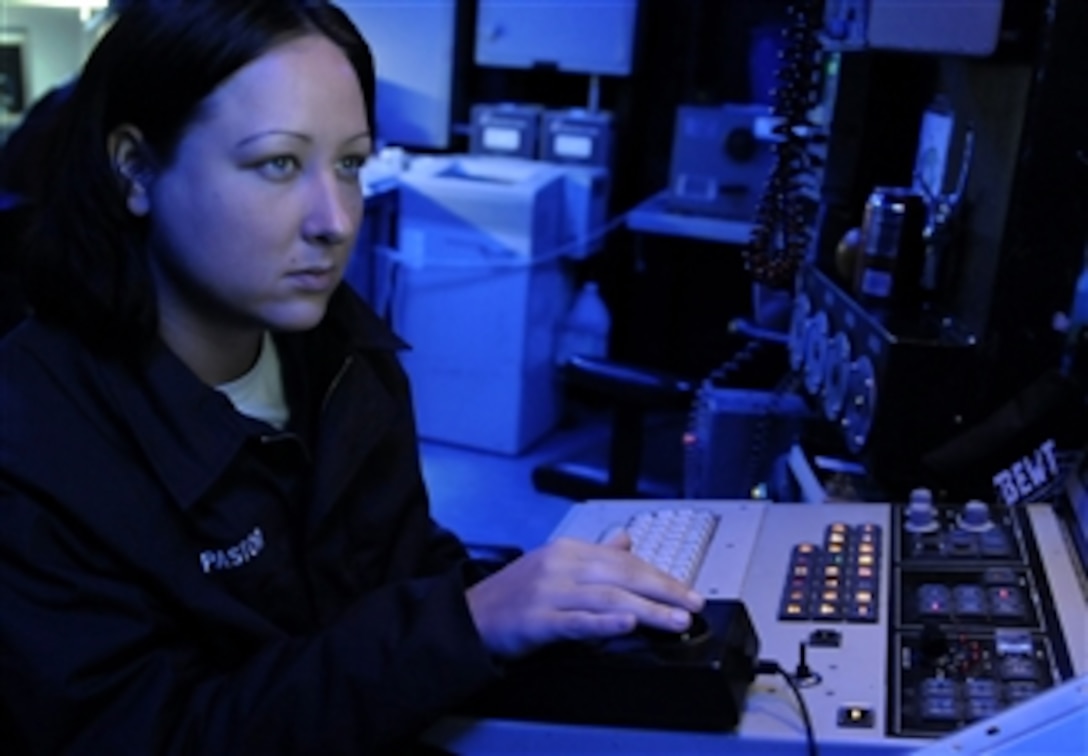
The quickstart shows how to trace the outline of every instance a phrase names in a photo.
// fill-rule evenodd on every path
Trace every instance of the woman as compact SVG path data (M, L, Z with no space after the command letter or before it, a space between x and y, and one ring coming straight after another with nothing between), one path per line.
M629 632L637 623L682 630L703 599L630 555L624 535L605 546L556 541L481 579L458 541L431 521L420 473L408 389L395 355L402 345L340 282L363 213L357 173L373 142L374 74L367 45L343 14L325 3L302 0L192 0L124 11L90 58L72 96L49 203L34 236L30 296L35 314L0 344L0 695L26 750L35 753L359 753L398 747L456 702L501 675L501 664L558 639L603 637Z

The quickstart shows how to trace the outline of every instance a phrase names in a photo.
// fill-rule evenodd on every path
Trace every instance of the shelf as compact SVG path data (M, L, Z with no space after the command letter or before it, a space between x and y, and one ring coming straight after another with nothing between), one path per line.
M669 211L667 207L668 193L666 190L653 195L630 211L626 221L628 229L638 232L688 238L730 244L742 244L749 241L754 224L744 221L732 220L711 216Z

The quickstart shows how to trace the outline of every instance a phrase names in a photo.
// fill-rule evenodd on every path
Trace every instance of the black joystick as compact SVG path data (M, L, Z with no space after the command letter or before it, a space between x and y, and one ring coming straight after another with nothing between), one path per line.
M950 646L948 637L937 622L930 620L924 623L919 642L919 651L922 656L923 660L931 664L936 664L940 659L948 654Z
M664 658L678 659L692 656L698 653L699 649L711 636L711 628L704 615L693 612L691 622L686 629L678 632L643 626L639 626L632 634L633 639L646 644L647 650Z

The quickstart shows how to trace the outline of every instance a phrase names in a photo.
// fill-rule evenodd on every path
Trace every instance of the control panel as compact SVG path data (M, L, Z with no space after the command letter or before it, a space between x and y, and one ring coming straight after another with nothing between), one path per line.
M958 506L936 506L925 491L916 491L904 509L893 545L898 567L893 587L898 594L892 637L891 689L896 697L889 702L893 734L945 735L1032 697L1072 675L1071 663L1054 611L1055 602L1039 562L1038 548L1020 510L997 509L977 500Z
M922 490L904 502L795 504L740 500L655 500L588 502L575 505L552 535L598 541L605 533L643 521L647 513L678 509L710 512L715 526L699 543L700 560L690 583L710 600L738 599L745 605L758 640L758 658L775 661L791 678L804 701L818 746L839 753L909 753L1053 689L1072 677L1088 673L1088 610L1081 576L1062 541L1061 527L1049 505L1027 505L1011 511L975 501L953 505L936 503ZM738 726L726 733L662 726L616 726L493 719L443 721L428 740L460 752L495 752L540 743L552 751L728 753L743 754L801 746L807 738L803 711L791 687L778 675L758 674L748 688ZM671 700L669 674L658 674L645 694Z

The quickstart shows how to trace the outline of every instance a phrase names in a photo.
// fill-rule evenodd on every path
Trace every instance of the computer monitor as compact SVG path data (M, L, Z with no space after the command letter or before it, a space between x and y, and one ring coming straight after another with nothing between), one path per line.
M381 143L414 148L446 149L450 144L453 78L456 36L456 0L428 0L424 2L390 2L386 0L347 0L341 5L370 43L375 59L377 78L377 114L378 138Z

